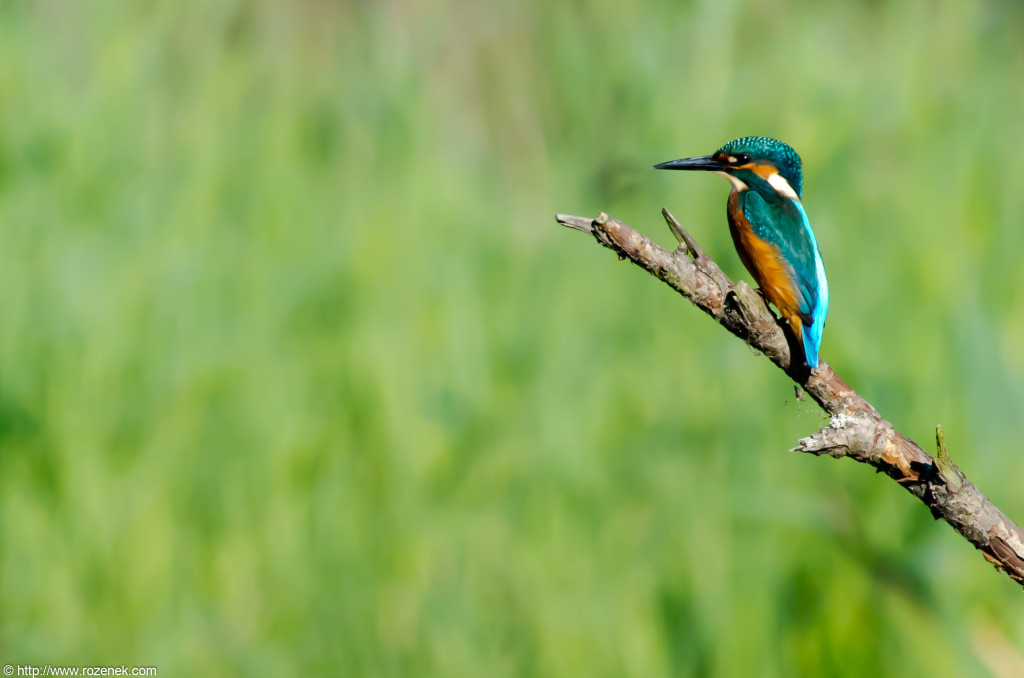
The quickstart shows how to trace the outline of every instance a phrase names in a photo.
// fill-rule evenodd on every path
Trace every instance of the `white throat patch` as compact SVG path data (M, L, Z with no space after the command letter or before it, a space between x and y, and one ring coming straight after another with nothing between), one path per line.
M748 187L746 183L735 177L725 172L718 171L713 172L728 179L732 185L734 191L738 192L746 190Z

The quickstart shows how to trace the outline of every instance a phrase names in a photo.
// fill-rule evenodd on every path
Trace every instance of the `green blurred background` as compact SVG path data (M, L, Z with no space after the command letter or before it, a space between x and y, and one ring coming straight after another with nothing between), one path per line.
M930 446L935 424L944 423L953 458L1007 514L1024 520L1019 422L1024 400L1024 86L1024 10L1015 2L478 2L176 1L82 3L0 0L0 662L158 666L161 675L528 676L1024 675L1022 592L908 494L863 466L785 452L824 422L781 373L649 276L554 222L553 213L611 214L671 244L658 210L668 205L732 276L745 277L725 228L726 181L649 170L658 161L710 152L733 137L760 133L790 141L805 158L805 200L828 270L832 305L821 354L901 430Z

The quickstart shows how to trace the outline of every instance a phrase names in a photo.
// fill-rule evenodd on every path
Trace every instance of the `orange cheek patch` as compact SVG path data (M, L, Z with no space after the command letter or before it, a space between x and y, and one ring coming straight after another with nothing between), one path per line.
M778 174L778 170L775 166L767 164L759 164L751 162L737 167L734 169L748 170L752 171L757 175L766 181L773 175Z
M737 168L751 171L769 184L779 194L798 201L799 197L784 177L780 174L775 166L770 164L763 164L749 163Z

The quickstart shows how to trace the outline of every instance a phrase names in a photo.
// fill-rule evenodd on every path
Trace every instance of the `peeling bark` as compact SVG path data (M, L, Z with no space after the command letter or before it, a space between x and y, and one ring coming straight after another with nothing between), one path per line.
M598 242L662 280L736 336L771 360L831 416L830 426L800 441L793 450L838 458L847 457L872 466L890 477L927 505L935 518L946 522L984 554L985 558L1017 583L1024 586L1024 532L985 497L948 457L941 429L937 428L937 453L933 457L912 440L902 435L823 361L813 371L791 357L803 355L791 346L792 337L769 309L760 295L742 281L733 283L666 209L663 215L680 245L673 251L666 250L626 224L601 214L596 219L556 214L559 224L593 235Z

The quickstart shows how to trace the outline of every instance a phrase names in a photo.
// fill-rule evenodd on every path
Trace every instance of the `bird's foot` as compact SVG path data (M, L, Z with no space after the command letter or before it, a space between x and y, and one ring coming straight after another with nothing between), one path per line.
M770 315L778 322L779 318L775 313L772 307L771 303L762 288L755 289L755 291L761 298Z

